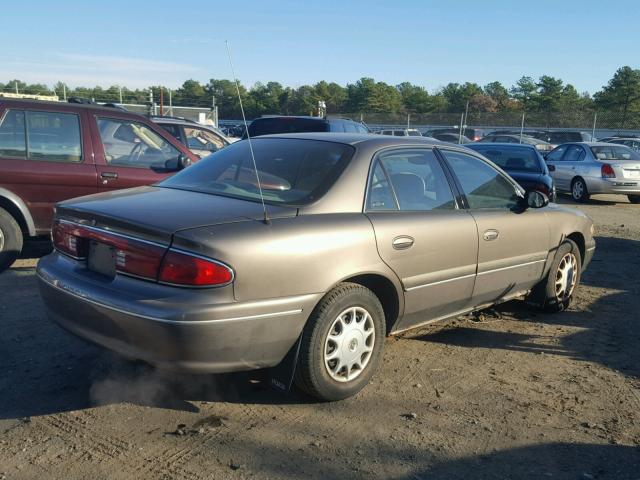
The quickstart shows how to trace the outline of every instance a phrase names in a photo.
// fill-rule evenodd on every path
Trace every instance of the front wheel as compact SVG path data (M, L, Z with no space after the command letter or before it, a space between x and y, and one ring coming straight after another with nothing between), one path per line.
M640 195L629 195L627 196L630 203L635 204L640 204Z
M576 288L579 283L581 274L581 255L578 246L571 240L567 239L558 247L552 264L546 279L536 286L532 294L533 297L543 310L547 312L559 312L565 310L570 305Z
M295 378L296 385L307 393L321 400L332 401L343 399L354 395L366 386L378 368L382 355L385 332L384 312L379 300L370 290L358 284L343 282L326 294L313 311L304 329Z
M574 201L578 202L583 203L588 201L590 197L585 181L581 178L577 178L573 180L571 188L571 194Z

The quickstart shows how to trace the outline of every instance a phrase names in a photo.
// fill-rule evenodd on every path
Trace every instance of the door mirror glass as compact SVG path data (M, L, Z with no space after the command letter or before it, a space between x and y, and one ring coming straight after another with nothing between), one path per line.
M184 154L180 154L177 158L177 162L178 164L176 169L181 170L191 165L191 159L185 155Z
M549 204L549 198L543 193L536 190L530 190L526 192L524 200L527 208L543 208Z

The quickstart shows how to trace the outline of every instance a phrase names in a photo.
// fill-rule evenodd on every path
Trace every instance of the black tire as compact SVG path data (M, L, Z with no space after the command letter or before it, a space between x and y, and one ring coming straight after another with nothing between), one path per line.
M586 182L582 178L578 177L572 180L571 187L571 195L573 200L580 203L584 203L588 201L590 197L587 187Z
M635 204L640 204L640 195L629 195L627 196L630 203Z
M580 282L582 261L580 251L576 243L571 240L567 239L558 247L548 274L546 278L535 287L530 298L536 304L545 312L553 313L565 310L570 304L573 298L574 293ZM575 262L575 268L573 272L573 286L569 292L558 293L556 283L558 280L559 270L563 261L569 255L573 255Z
M11 214L0 207L0 273L10 267L19 256L22 250L23 244L23 236L19 225Z
M367 385L379 367L382 356L385 333L385 321L384 312L379 300L370 290L358 284L350 283L341 283L325 295L313 311L303 331L299 357L295 375L295 383L299 388L315 398L325 401L333 401L343 399L354 395ZM325 351L330 330L341 314L351 307L359 307L369 313L374 331L373 348L366 363L353 380L338 381L329 374L329 367L325 365ZM342 343L347 348L346 340Z

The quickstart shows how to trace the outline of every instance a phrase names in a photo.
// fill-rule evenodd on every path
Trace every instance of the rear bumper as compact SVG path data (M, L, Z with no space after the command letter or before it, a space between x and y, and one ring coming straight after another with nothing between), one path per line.
M208 289L195 290L165 286L126 277L108 281L77 267L77 263L55 252L39 261L37 271L41 293L48 316L73 334L130 358L140 359L166 369L199 373L249 370L273 366L279 363L297 339L310 313L322 294L316 294L248 302L226 301L224 292Z
M621 179L615 178L609 179L593 177L587 177L586 180L588 192L592 194L623 194L640 195L640 179Z

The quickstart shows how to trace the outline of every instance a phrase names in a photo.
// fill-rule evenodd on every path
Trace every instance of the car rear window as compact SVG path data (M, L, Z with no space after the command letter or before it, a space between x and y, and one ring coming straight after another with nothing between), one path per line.
M313 140L265 138L252 140L252 145L260 182L258 183L252 160L249 141L237 142L209 156L157 185L160 186L220 195L260 202L259 184L262 188L265 202L274 204L303 205L311 203L326 193L340 175L352 157L355 149L349 145Z
M605 146L592 146L591 151L596 158L600 160L640 160L640 153L630 148L623 145L616 145L613 144Z
M294 133L317 132L325 132L329 131L329 123L321 119L312 119L289 117L279 117L277 118L267 118L254 120L249 126L248 130L250 137L272 134Z
M509 171L516 171L538 173L543 173L541 161L538 153L531 148L513 147L502 148L494 146L488 146L484 148L479 148L474 146L474 150L482 154L504 170Z

